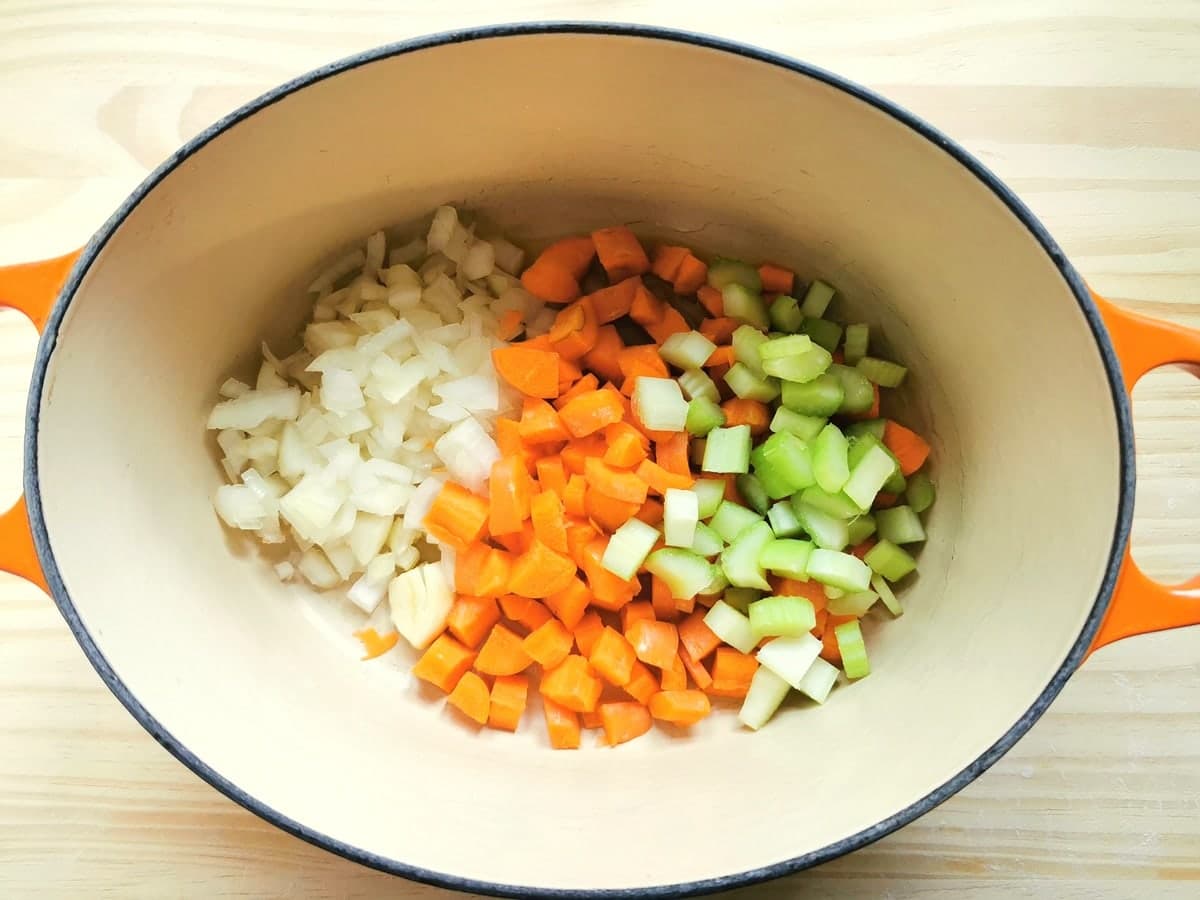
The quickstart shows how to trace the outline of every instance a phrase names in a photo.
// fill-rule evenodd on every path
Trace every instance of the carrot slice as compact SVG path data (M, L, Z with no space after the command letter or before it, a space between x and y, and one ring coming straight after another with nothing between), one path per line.
M595 675L586 659L577 655L570 655L558 666L544 673L539 689L541 694L569 710L579 713L591 712L596 709L603 687L601 679Z
M603 725L598 711L594 710L589 712L583 712L579 714L581 723L583 728L592 729L599 729Z
M682 726L691 726L704 718L711 713L711 706L708 696L700 690L664 690L652 697L649 703L649 712L654 718Z
M659 245L655 248L651 270L656 276L668 282L674 282L679 271L685 260L690 254L689 249L681 246L665 245Z
M610 746L616 746L634 739L646 733L652 725L651 715L646 707L640 703L627 701L600 704L599 709L606 739Z
M731 342L733 331L742 324L737 319L721 317L704 319L697 330L715 344L720 345L727 345Z
M626 633L632 624L639 621L655 621L654 611L651 602L643 600L639 600L625 605L620 611L621 630Z
M477 597L497 597L506 592L512 568L512 558L510 554L482 543L475 543L457 554L455 569L455 584L458 591Z
M507 418L498 418L495 423L495 433L494 437L501 455L505 457L515 457L521 460L529 471L533 471L538 455L521 439L518 422Z
M573 635L556 619L550 619L532 632L524 639L523 646L527 654L536 662L546 668L553 668L563 661L570 653L573 645Z
M593 611L586 614L574 628L573 633L576 646L582 655L589 657L597 641L605 626L598 613Z
M661 691L679 691L687 689L687 670L679 656L677 654L670 665L661 669Z
M567 306L559 312L548 334L552 349L560 354L561 359L577 360L589 351L595 344L598 332L598 323L592 301L585 297Z
M632 276L588 295L594 308L597 320L601 325L615 321L630 312L637 290L642 284L640 277Z
M501 340L506 341L510 341L514 339L520 334L524 327L522 313L518 310L514 309L510 309L502 315L498 324L497 333L497 337Z
M398 642L399 634L394 631L386 635L381 636L374 628L366 628L353 633L363 645L366 654L361 658L365 661L376 658L391 650Z
M708 268L704 262L689 252L681 265L673 282L675 293L685 295L695 293L705 284Z
M634 661L629 680L623 687L628 694L643 704L647 704L659 689L659 682L655 675L646 665L639 661Z
M791 270L769 263L763 263L758 269L762 284L762 291L780 294L790 294L793 289L795 276Z
M489 493L490 501L488 527L489 533L493 536L518 532L522 529L524 521L529 518L533 483L523 462L518 457L500 457L492 466L489 482Z
M590 435L622 420L624 416L624 405L619 396L608 390L595 390L575 397L561 408L560 415L563 424L571 435L578 437Z
M599 380L594 374L588 373L579 378L570 388L553 401L554 407L560 411L566 404L579 395L598 389L599 385Z
M732 427L744 424L750 426L751 434L756 436L766 433L769 427L772 414L770 409L766 404L759 401L734 397L721 404L721 408L726 418L725 427Z
M605 464L602 459L591 457L585 461L585 477L590 488L610 498L639 506L645 501L648 488L647 482L632 472L615 469Z
M667 584L656 576L651 576L651 596L652 610L658 620L674 619L676 611L675 601Z
M564 506L567 514L581 518L587 516L586 505L586 481L582 474L574 473L569 478L563 493Z
M697 610L678 624L678 637L680 645L685 648L692 658L696 660L702 660L720 646L721 641L708 627L704 622L704 614Z
M565 515L562 500L553 492L544 492L535 496L531 503L531 518L535 537L552 550L565 554L569 552L567 540Z
M591 237L587 235L564 237L547 246L536 258L535 263L546 262L560 267L571 273L577 279L582 278L595 255L596 249Z
M639 620L631 623L626 630L626 637L633 648L638 659L648 664L663 669L670 668L678 658L678 633L676 627L670 623L653 621Z
M639 240L627 226L615 226L594 231L591 236L599 259L609 277L610 282L614 282L650 271L650 262Z
M481 726L488 722L490 708L490 698L486 683L475 672L467 671L461 677L447 699L447 703Z
M518 344L511 344L492 350L492 359L495 370L506 382L526 396L549 399L559 396L558 375L559 356L550 350L535 349Z
M621 374L618 362L619 354L625 347L614 325L603 325L598 329L596 343L583 359L584 365L600 377L612 381L620 380Z
M536 297L548 303L555 304L567 304L581 295L578 279L568 269L554 262L538 260L523 272L520 279L523 287Z
M449 635L441 634L429 647L413 666L412 672L415 676L432 684L447 693L451 692L465 672L469 670L476 659L476 654Z
M547 697L543 697L542 703L546 724L548 738L552 749L578 749L581 742L581 731L578 714Z
M621 421L605 427L605 438L607 445L603 458L605 463L616 468L629 469L634 467L647 456L649 441L641 432L628 423Z
M544 598L566 588L576 571L576 565L569 557L550 548L536 538L530 547L514 560L509 581L509 592L532 598Z
M561 422L557 410L543 399L528 397L523 399L519 431L522 438L527 444L533 444L567 440L570 436Z
M606 625L596 640L588 658L593 669L611 683L618 687L627 684L631 676L636 657L634 649L621 633Z
M712 670L712 684L708 689L709 693L721 696L740 698L745 696L749 689L751 680L758 667L757 658L726 646L717 647Z
M499 605L505 617L521 625L530 631L535 630L546 622L552 619L550 611L541 603L534 599L514 594L504 594L499 599Z
M666 312L667 305L642 284L637 287L635 291L629 314L630 318L645 328L660 321Z
M642 461L636 471L637 477L647 484L649 489L661 496L665 496L666 491L673 488L682 490L690 488L695 483L690 474L677 474L647 459Z
M498 676L494 681L490 697L490 706L488 720L488 727L515 732L527 703L528 681L526 677L521 675Z
M448 616L447 627L451 634L467 647L476 648L500 618L500 613L496 600L492 598L458 594Z
M708 689L712 683L711 675L701 662L693 657L681 640L679 651L679 657L688 673L696 683L698 688L703 691Z
M593 603L601 608L613 611L617 611L632 600L640 590L640 584L636 578L626 581L603 567L601 561L608 542L607 538L600 537L592 540L583 549L583 561L581 566L587 578L588 586L593 596Z
M595 539L599 534L598 530L588 521L572 521L567 528L567 539L570 557L582 568L585 557L584 550L588 543Z
M516 674L524 670L531 664L532 660L523 648L522 638L501 624L497 624L492 629L474 661L476 670L482 673L495 676Z
M657 465L669 473L691 477L688 458L689 440L687 432L677 432L656 441L655 452Z
M538 484L542 491L555 493L561 497L565 489L567 480L565 470L560 457L546 457L537 460L535 464Z
M560 455L568 472L581 475L585 473L586 462L589 457L601 457L605 451L606 444L602 435L595 434L580 438L571 439L562 450Z
M487 501L456 483L446 482L438 493L423 522L427 531L441 541L448 543L460 550L479 540L483 533L489 514Z
M566 588L546 598L544 603L566 628L573 631L583 618L591 601L591 594L584 582L577 577L573 577Z
M930 446L920 435L888 418L885 422L883 442L900 463L902 474L906 477L918 471L924 464L930 452Z
M703 285L697 289L697 298L713 319L721 320L724 316L724 305L722 292L708 285ZM710 338L716 343L715 338Z
M690 332L691 328L681 314L668 304L657 321L644 326L656 343L660 345L674 334Z
M641 508L639 504L620 500L610 497L589 486L585 494L584 506L587 517L604 531L613 532L631 518L635 517Z
M736 361L733 349L731 345L723 345L716 348L709 357L704 366L705 368L718 369L731 367ZM715 372L709 374L716 380L724 377L722 372L720 376Z
M661 524L663 520L665 512L663 502L653 497L648 497L635 514L636 518L650 525L657 526Z

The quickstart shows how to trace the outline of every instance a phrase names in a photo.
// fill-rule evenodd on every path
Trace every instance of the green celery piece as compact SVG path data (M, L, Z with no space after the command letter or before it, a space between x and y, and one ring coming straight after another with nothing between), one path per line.
M911 555L892 542L885 540L881 540L864 555L863 560L871 569L889 581L894 582L901 580L916 569L916 562Z
M750 653L758 642L752 631L748 617L723 600L719 600L706 613L703 620L706 626L721 640L743 653Z
M814 483L814 477L812 454L806 444L789 432L782 432L771 435L756 450L755 471L771 499L778 499Z
M847 366L834 364L829 367L829 373L837 378L843 390L843 399L838 411L841 414L846 415L866 413L871 410L875 399L875 389L871 382L855 369Z
M757 589L732 586L726 589L721 597L723 601L744 615L748 612L749 607L761 597L763 592Z
M814 280L809 286L801 306L802 313L807 317L823 317L835 293L835 289L827 283L819 280Z
M793 498L793 508L804 530L813 540L817 547L833 550L842 550L849 544L848 526L845 521L829 515Z
M729 284L739 284L755 292L761 291L762 287L761 276L756 268L742 261L719 257L710 264L707 274L708 285L720 291Z
M780 500L772 505L768 511L767 518L777 538L790 538L799 536L803 531L801 524L790 502L786 500Z
M877 524L874 516L869 513L865 513L852 520L848 523L848 537L850 546L857 546L870 537L876 532Z
M694 597L708 587L719 573L718 567L704 558L685 549L668 547L653 551L645 561L646 570L658 577L666 584L673 598L686 600Z
M845 432L848 437L857 439L865 435L870 435L878 441L882 441L886 424L886 420L879 418L853 422L846 427Z
M868 590L872 571L865 562L850 554L818 547L811 552L807 565L808 574L812 579L847 592L856 592Z
M808 580L806 565L814 546L810 541L777 538L764 546L759 558L759 564L764 568L779 576L801 580Z
M857 620L852 620L838 625L834 629L834 634L842 660L844 670L848 678L855 679L864 677L870 673L870 667L865 644L859 624Z
M921 542L926 539L926 532L917 513L910 506L901 505L878 510L875 514L880 538L898 545Z
M705 557L712 557L717 555L724 549L725 543L721 537L711 526L702 522L697 524L692 544L689 549L698 555Z
M775 412L770 425L770 431L774 433L788 431L807 443L815 439L827 422L824 418L803 415L781 405Z
M747 399L765 402L771 402L778 398L780 391L779 383L771 377L757 375L749 366L737 361L724 376L726 382L735 395L742 399Z
M762 521L762 517L752 510L728 500L724 500L719 506L709 523L713 530L726 542L732 542L747 528Z
M837 412L844 397L844 391L836 377L827 372L808 382L802 383L783 381L781 385L782 392L781 399L782 405L794 411L808 416L827 417Z
M770 327L770 323L765 302L761 295L738 283L731 283L721 289L725 315L764 330Z
M835 322L823 318L813 317L805 317L800 328L800 333L810 336L815 343L831 353L836 350L842 339L842 326Z
M905 494L906 499L910 507L917 513L923 513L932 506L936 497L935 487L927 474L923 471L919 471L908 478Z
M751 473L736 475L735 484L738 492L745 502L760 516L766 516L769 508L771 499L757 478Z
M751 325L741 325L733 332L731 340L734 353L735 361L747 366L758 376L765 377L760 354L760 347L769 341L767 335L757 328Z
M800 310L798 301L793 296L781 295L775 299L768 309L768 313L772 327L779 331L787 333L794 333L798 332L803 321L803 315Z
M848 442L837 425L829 424L819 434L813 445L813 471L816 482L824 491L831 493L840 492L849 479L850 473L848 461Z
M881 444L871 444L857 461L851 470L850 476L842 488L843 492L862 509L870 509L877 495L896 469L894 460L883 448Z
M740 474L748 471L751 445L750 425L739 425L726 428L715 428L708 434L703 460L702 469L707 472Z
M798 637L808 633L816 626L816 612L811 601L806 598L787 596L771 596L757 600L749 606L748 613L751 629L757 639L768 636L787 637Z
M825 491L817 485L812 485L801 492L800 497L801 501L832 516L841 519L850 520L862 515L863 511L851 500L841 492L833 493Z
M715 513L723 501L726 488L725 480L717 479L709 479L699 478L692 485L692 491L697 494L698 500L699 515L701 519L708 519Z
M685 428L689 434L700 437L708 435L713 429L723 426L726 421L725 415L718 403L706 396L697 396L689 402L685 424Z
M807 383L820 376L828 370L832 362L832 357L828 351L819 346L813 345L811 349L801 354L781 358L763 359L763 367L766 374L787 381L798 383Z
M758 561L763 547L775 539L773 531L767 522L761 520L755 524L745 528L721 554L720 565L730 583L735 586L756 588L765 591L771 588Z
M847 364L853 366L862 358L867 355L869 339L869 326L865 324L852 324L846 326L843 354Z
M895 363L870 356L864 356L855 365L856 369L871 381L881 387L896 388L903 384L908 369Z

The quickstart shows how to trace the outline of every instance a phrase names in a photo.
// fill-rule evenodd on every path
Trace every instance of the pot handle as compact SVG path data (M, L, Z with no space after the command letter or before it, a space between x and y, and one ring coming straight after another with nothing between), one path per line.
M1178 585L1163 585L1146 576L1136 565L1127 546L1110 607L1089 652L1126 637L1185 626L1200 624L1200 576ZM1108 330L1123 371L1125 390L1131 394L1138 380L1150 370L1164 365L1178 364L1200 378L1200 332L1125 310L1093 293L1093 297Z
M79 255L79 250L57 258L0 268L0 306L22 311L42 333L51 308L69 272ZM48 591L48 586L39 564L29 523L25 501L22 497L11 509L0 514L0 569L17 575Z

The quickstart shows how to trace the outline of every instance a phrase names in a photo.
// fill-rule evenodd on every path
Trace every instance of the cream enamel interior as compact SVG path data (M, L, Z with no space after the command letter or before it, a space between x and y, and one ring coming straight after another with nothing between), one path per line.
M285 97L223 133L161 181L120 227L88 272L64 320L49 370L38 432L39 478L50 545L80 619L129 691L183 746L254 799L311 829L382 858L478 881L549 888L638 888L728 875L816 851L901 811L969 765L1024 714L1062 663L1094 603L1111 543L1118 504L1118 441L1112 399L1092 334L1057 268L1008 209L951 156L881 111L811 77L721 51L647 37L547 34L490 38L420 50L354 68ZM223 377L252 359L263 336L282 347L306 312L301 287L330 252L380 226L413 222L441 201L480 211L524 241L616 222L711 250L781 261L841 287L840 314L871 320L912 374L904 392L905 416L934 438L938 498L918 580L905 588L906 616L868 627L874 674L815 710L795 703L758 735L739 730L732 713L714 716L690 737L654 736L617 749L551 752L532 713L518 736L470 733L426 698L398 659L362 665L345 620L299 588L281 586L248 542L230 538L212 512L209 497L221 478L203 418Z

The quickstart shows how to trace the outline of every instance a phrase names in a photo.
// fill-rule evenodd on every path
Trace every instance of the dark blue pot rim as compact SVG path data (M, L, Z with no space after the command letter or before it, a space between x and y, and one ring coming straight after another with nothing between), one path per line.
M638 25L579 22L551 22L501 25L451 31L390 44L331 63L281 85L235 111L190 140L145 179L87 244L66 282L48 320L37 351L27 410L24 488L35 546L54 601L95 669L116 697L158 742L205 781L237 803L281 829L312 844L369 867L417 881L456 890L518 898L585 898L682 897L721 891L773 879L821 864L871 843L920 817L969 784L1007 752L1044 712L1085 657L1110 602L1130 532L1134 500L1134 449L1129 398L1124 389L1120 365L1098 310L1079 274L1032 212L981 162L925 121L875 93L827 71L789 57L707 35ZM177 166L222 133L261 110L312 84L378 60L423 49L477 40L531 35L570 33L645 38L684 43L738 55L821 81L882 111L936 145L976 176L1021 222L1059 270L1092 331L1109 384L1119 433L1120 467L1119 506L1103 581L1086 623L1063 663L1031 707L982 755L925 797L869 828L813 852L766 866L711 879L638 889L559 889L492 883L425 869L353 847L289 818L251 796L203 762L159 723L119 678L83 624L64 585L47 534L39 490L38 453L38 421L47 371L64 317L88 268L133 209Z

